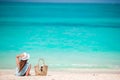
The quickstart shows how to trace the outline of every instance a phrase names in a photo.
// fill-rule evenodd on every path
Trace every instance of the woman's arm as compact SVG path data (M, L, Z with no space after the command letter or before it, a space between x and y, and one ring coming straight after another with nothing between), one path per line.
M16 64L18 68L19 66L19 62L20 64L19 58L21 58L25 55L23 54L19 54L21 55L17 55L16 58Z

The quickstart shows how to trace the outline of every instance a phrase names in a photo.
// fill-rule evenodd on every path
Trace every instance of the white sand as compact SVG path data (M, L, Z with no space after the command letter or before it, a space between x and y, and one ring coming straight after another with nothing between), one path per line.
M82 69L84 70L73 70L69 71L69 70L64 71L60 70L59 71L51 70L48 71L48 75L46 76L36 76L35 77L34 72L32 69L31 74L31 76L23 76L25 77L15 76L14 73L15 73L14 70L0 70L0 80L120 80L120 70L86 70Z

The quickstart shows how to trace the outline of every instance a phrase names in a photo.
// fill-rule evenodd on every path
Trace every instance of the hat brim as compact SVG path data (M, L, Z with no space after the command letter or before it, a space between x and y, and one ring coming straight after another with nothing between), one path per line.
M22 57L22 60L28 60L30 57L30 55L26 53L24 53L24 57Z

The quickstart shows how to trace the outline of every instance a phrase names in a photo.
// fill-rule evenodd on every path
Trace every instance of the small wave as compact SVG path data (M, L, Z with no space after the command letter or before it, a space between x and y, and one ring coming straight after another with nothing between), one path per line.
M49 64L50 67L57 67L66 68L64 67L69 68L104 68L102 69L106 68L110 68L110 69L114 68L118 69L116 68L120 68L120 65L102 65L90 64L92 65L88 64Z
M3 26L9 26L7 25L12 26L30 26L39 27L46 26L50 27L55 26L60 27L64 26L69 27L93 27L97 28L101 27L106 28L120 28L120 25L118 24L103 24L99 23L101 24L97 23L98 24L94 23L96 24L92 23L86 23L88 22L84 23L66 23L68 22L63 23L57 22L59 23L46 23L32 22L0 22L0 25Z

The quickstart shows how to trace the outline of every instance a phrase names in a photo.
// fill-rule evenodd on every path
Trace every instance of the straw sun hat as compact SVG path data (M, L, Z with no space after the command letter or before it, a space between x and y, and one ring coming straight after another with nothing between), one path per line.
M30 57L30 55L28 53L24 52L23 54L24 56L20 59L24 60L28 60Z

